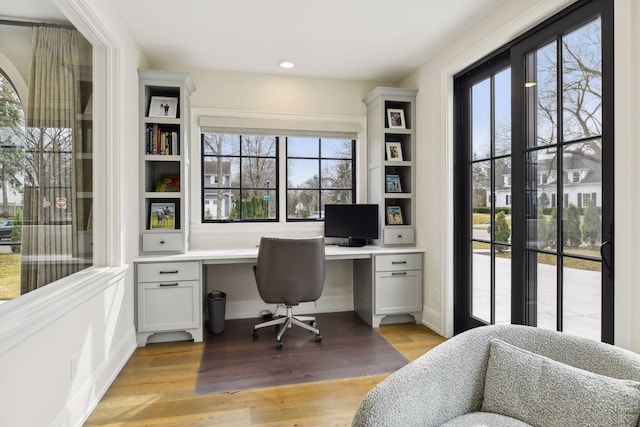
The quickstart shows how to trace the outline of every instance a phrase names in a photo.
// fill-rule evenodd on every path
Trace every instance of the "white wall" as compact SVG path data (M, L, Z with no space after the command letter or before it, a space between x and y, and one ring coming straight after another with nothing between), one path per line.
M453 76L460 71L570 4L571 0L554 0L542 1L524 0L517 2L507 2L486 19L480 22L454 43L448 46L411 76L402 82L402 86L419 89L417 105L417 182L430 184L425 191L417 194L418 245L426 248L424 318L425 324L450 337L453 330L453 272L455 268L452 251L453 247ZM640 86L636 78L640 70L638 65L640 36L634 23L640 22L639 2L635 0L616 0L615 25L616 132L615 178L616 268L615 343L640 353L640 315L634 308L640 296L640 267L637 261L640 256L640 228L634 215L640 208L637 191L633 188L639 177L636 165L640 163L640 153L637 148ZM436 290L442 295L441 302L435 302Z

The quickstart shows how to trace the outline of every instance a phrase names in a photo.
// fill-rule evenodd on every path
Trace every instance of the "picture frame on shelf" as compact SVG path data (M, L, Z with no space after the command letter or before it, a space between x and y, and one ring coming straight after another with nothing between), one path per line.
M406 127L405 121L404 110L400 109L388 108L387 110L388 128L397 129L405 129Z
M154 117L177 118L178 97L152 96L150 100L149 110L148 117Z
M386 142L386 149L387 161L403 161L402 147L400 142Z
M175 203L166 202L164 203L151 203L150 216L150 229L175 229L175 215L176 211L175 207Z
M402 225L404 224L402 215L402 211L400 206L387 206L387 221L389 225Z
M393 174L388 174L390 175L386 175L386 189L388 193L401 193L402 191L399 175Z

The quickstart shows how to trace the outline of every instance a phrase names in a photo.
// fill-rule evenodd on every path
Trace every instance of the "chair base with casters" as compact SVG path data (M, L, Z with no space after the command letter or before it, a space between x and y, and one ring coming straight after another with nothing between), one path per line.
M253 337L256 338L259 336L258 331L259 329L271 326L276 326L281 325L276 336L276 348L280 350L283 346L282 337L288 328L290 328L293 324L316 334L314 338L316 342L320 342L322 339L319 329L315 328L316 322L314 317L301 317L303 316L294 317L292 313L292 307L286 307L287 312L285 316L281 317L258 324L254 326Z

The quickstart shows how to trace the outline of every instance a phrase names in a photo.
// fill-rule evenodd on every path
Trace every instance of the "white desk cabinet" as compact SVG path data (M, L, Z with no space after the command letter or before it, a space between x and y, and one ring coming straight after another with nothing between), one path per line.
M398 253L398 254L373 255L372 262L359 261L354 270L355 275L354 304L356 312L373 327L378 327L385 316L411 314L417 323L422 322L422 280L423 274L422 253Z
M151 335L158 334L152 338L154 342L169 341L192 338L197 342L202 341L203 332L202 321L202 309L201 262L173 262L141 263L136 265L137 325L137 346L145 346Z

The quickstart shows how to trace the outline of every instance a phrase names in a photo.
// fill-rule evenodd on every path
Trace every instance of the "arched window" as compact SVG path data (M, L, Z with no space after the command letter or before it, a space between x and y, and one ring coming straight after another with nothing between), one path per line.
M28 100L20 98L13 84L3 71L0 76L0 301L12 299L93 265L92 176L92 116L91 45L76 30L67 28L33 27L30 32L16 31L17 35L33 40L29 71L19 70L22 75L28 75ZM66 56L60 52L70 52Z

